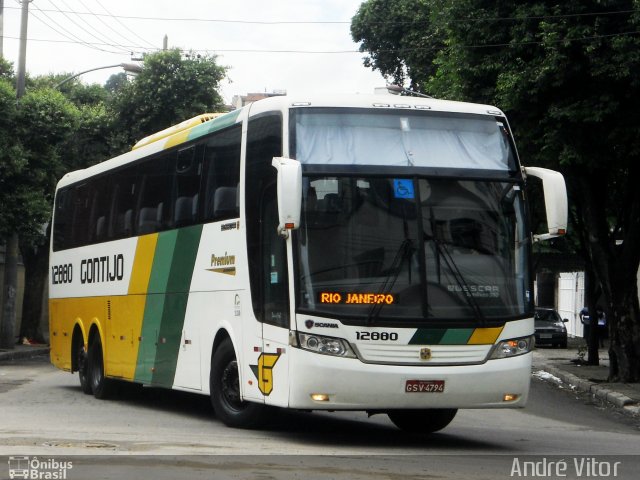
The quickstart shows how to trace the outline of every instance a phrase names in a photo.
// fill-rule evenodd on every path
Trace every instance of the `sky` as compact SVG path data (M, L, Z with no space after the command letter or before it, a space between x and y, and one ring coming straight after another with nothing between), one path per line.
M207 55L217 55L218 63L229 67L227 80L223 81L220 89L225 101L230 102L233 96L257 92L287 91L292 94L307 92L330 93L372 93L375 87L384 86L385 81L379 73L363 66L363 57L350 35L350 21L363 0L46 0L31 0L29 11L26 69L31 76L66 72L71 74L97 67L129 62L143 53L162 49L164 36L168 36L168 46ZM21 3L17 0L4 0L4 57L17 67L19 44ZM122 70L115 68L85 74L80 77L84 83L104 83L109 76Z

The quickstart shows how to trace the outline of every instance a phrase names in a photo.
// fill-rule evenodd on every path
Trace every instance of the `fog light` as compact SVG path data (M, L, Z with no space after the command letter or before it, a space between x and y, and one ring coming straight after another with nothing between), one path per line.
M521 395L517 394L506 393L505 395L504 393L503 400L505 402L512 402L518 400L520 396Z
M314 393L315 394L311 394L312 401L313 400L319 402L325 402L329 401L329 396L328 394Z

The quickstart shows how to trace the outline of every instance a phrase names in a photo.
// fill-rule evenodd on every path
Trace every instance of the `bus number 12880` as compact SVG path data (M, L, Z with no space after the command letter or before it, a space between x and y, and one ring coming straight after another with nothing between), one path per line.
M375 331L371 332L361 331L356 331L357 340L380 341L398 341L398 333L394 332L385 332L387 331L379 332Z
M55 284L60 284L71 283L73 278L73 268L72 264L65 264L61 265L54 265L50 268L52 269L51 273L52 283Z

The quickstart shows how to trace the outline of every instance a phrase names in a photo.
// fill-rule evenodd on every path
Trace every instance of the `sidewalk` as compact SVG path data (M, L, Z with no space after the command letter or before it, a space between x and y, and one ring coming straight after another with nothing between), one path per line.
M628 414L640 416L640 384L608 383L609 365L608 351L606 347L599 350L599 366L583 365L578 362L580 347L585 345L582 338L570 338L568 348L564 349L545 347L538 347L534 350L533 363L533 375L544 380L548 380L576 391L589 393ZM584 360L587 356L586 350L584 350Z
M49 345L44 345L17 345L11 350L0 349L0 365L1 363L27 359L35 357L44 356L48 358L50 349Z

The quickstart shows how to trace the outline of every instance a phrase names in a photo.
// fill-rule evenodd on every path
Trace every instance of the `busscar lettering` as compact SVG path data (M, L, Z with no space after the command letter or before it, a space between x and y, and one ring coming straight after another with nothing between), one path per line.
M108 282L121 281L124 277L124 258L123 254L116 254L111 256L104 256L91 258L82 260L80 266L80 280L82 284L103 283Z
M448 291L454 293L464 293L467 297L482 298L499 298L500 294L500 287L493 285L466 285L462 286L456 285L448 285L447 288Z

